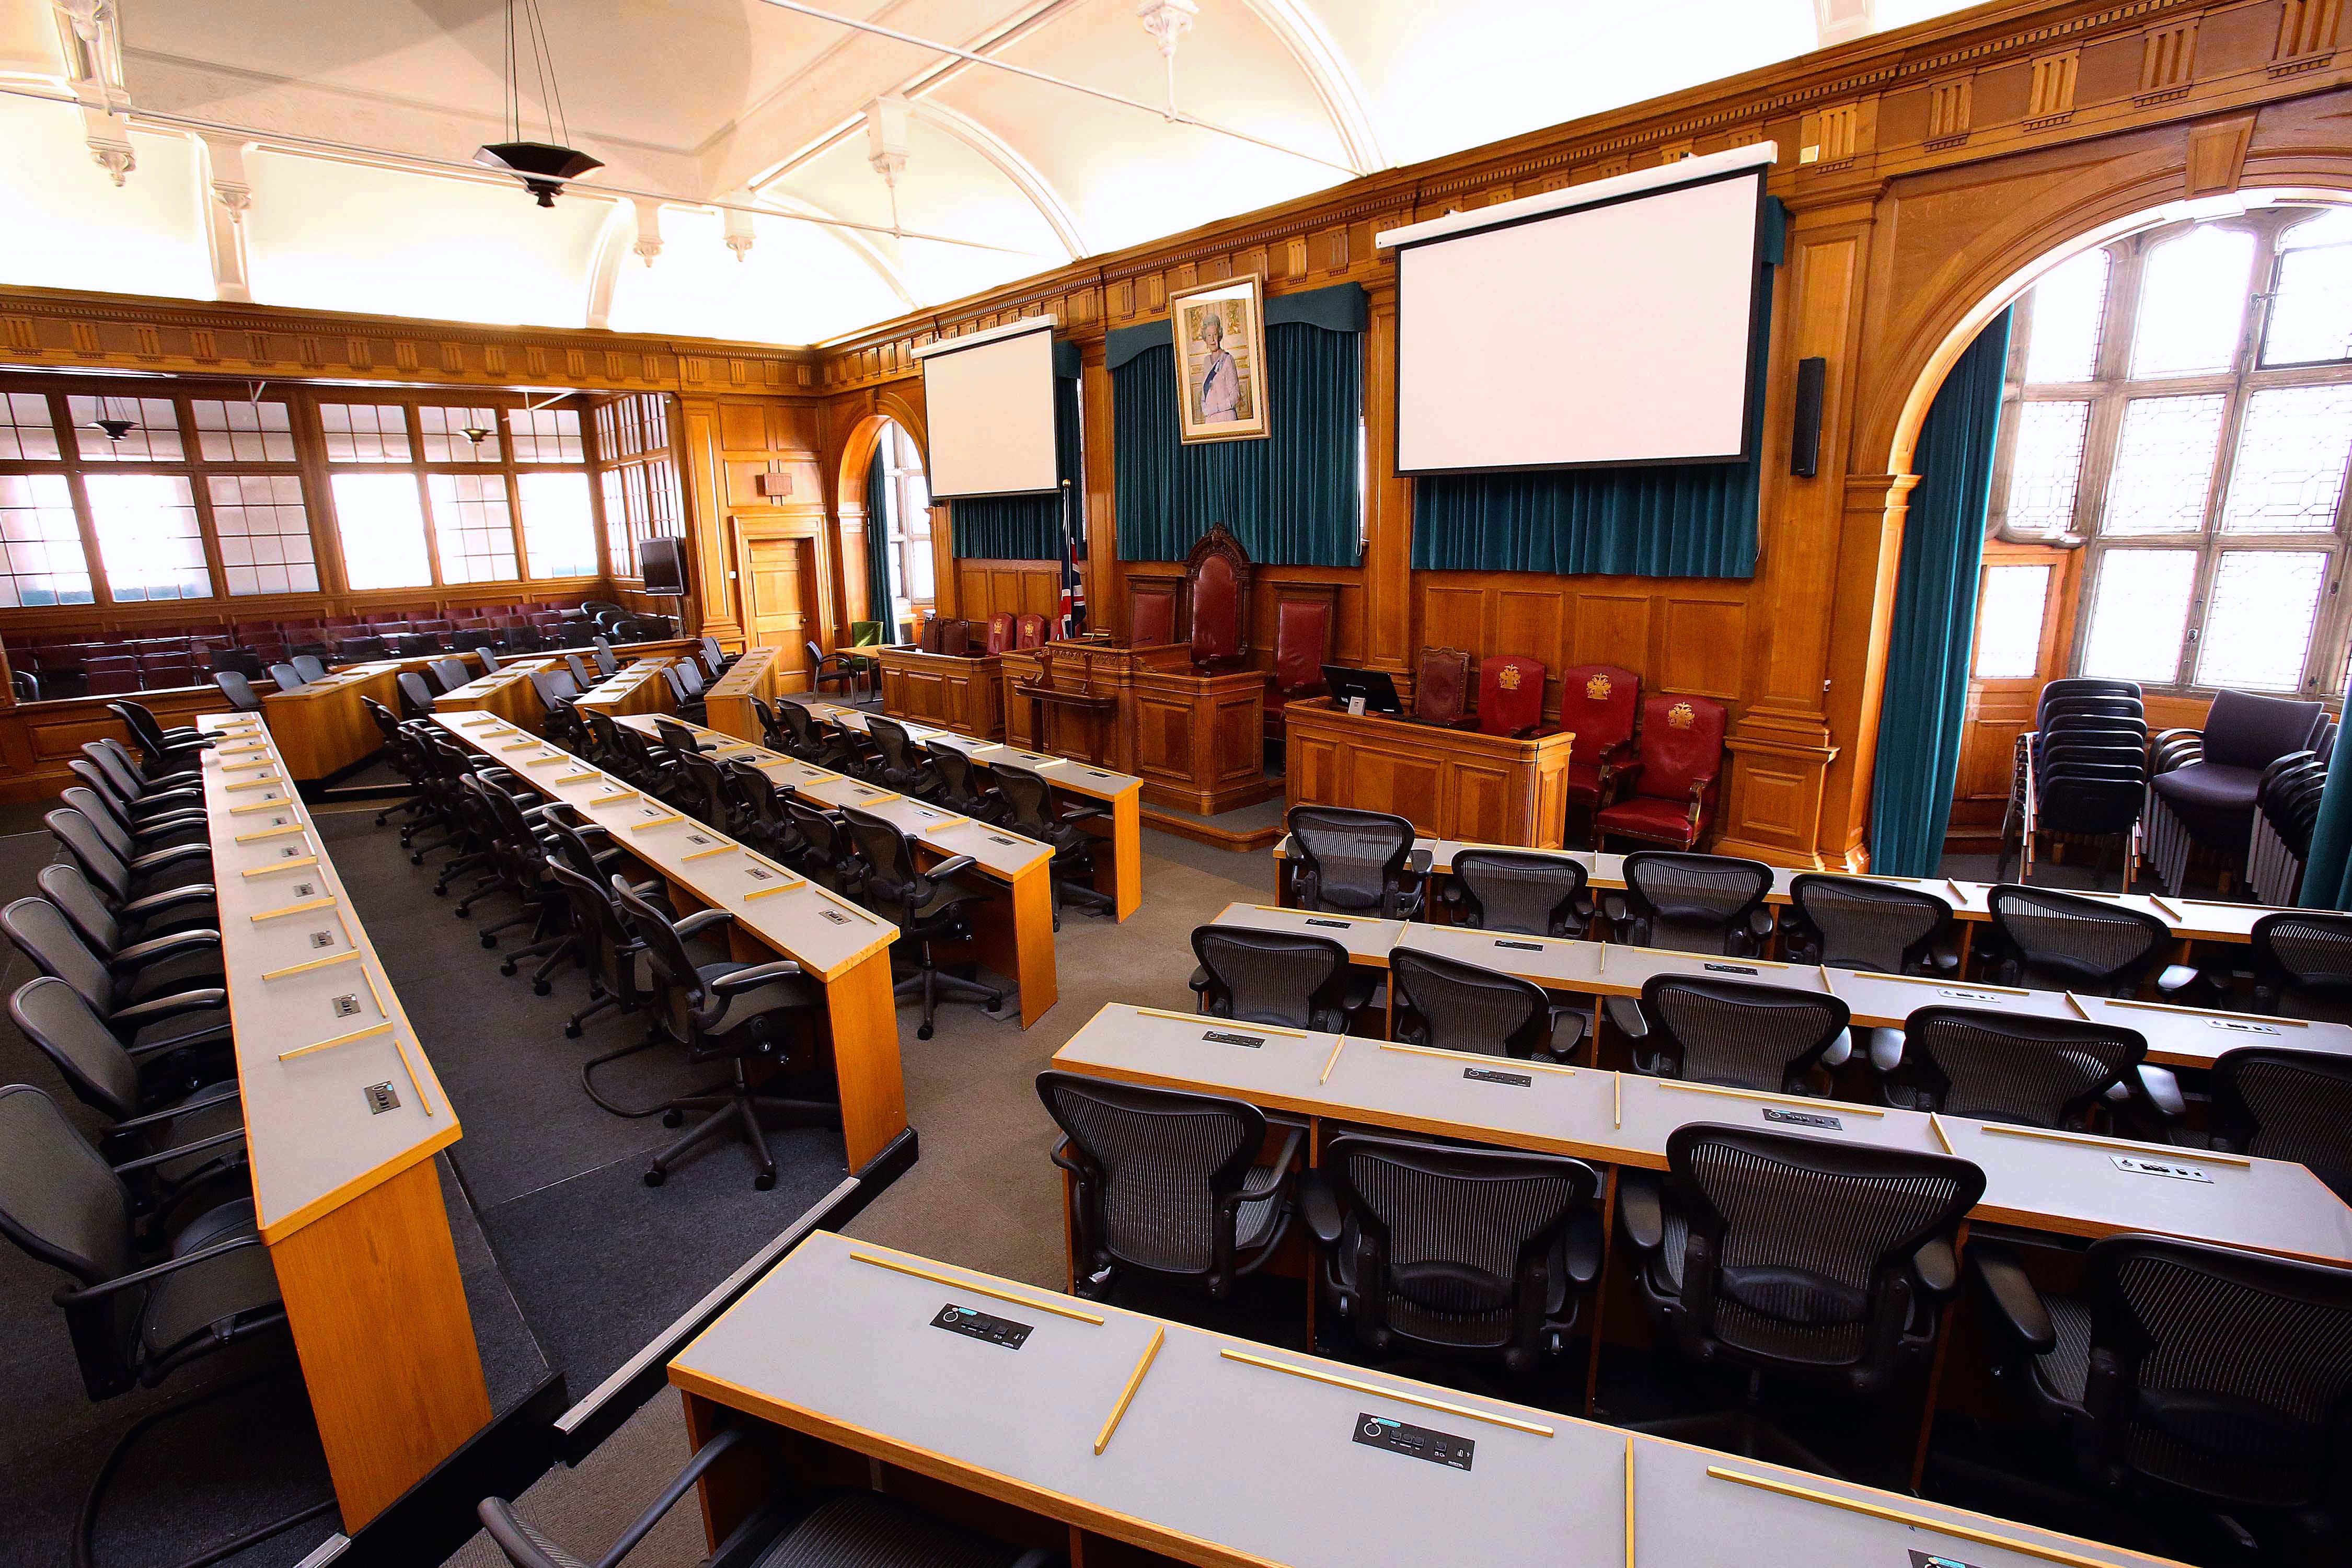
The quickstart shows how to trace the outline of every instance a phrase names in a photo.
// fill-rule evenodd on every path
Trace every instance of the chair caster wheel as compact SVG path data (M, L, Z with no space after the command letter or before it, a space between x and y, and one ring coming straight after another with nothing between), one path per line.
M755 1190L765 1191L772 1189L775 1184L775 1177L773 1172L763 1172L755 1176L753 1184Z
M480 935L480 945L485 949L495 949L498 945L498 939L494 933L485 932ZM506 973L511 973L510 969Z
M990 1012L996 1012L1001 1010L1003 1003L1003 996L999 994L991 993L985 1006Z
M644 1177L644 1184L649 1187L657 1187L665 1184L667 1173L658 1168L647 1170Z
M563 1031L565 1037L574 1039L582 1037L583 1030L581 1025L575 1022L567 1024Z
M511 960L501 963L499 971L502 976L511 977L518 973L518 964Z
M432 890L435 897L439 898L447 898L447 889L446 886L437 883Z
M674 1129L682 1125L684 1120L683 1111L675 1109L666 1110L662 1115L661 1121L663 1127Z
M534 981L532 988L534 995L544 996L551 994L551 983L544 980Z
M917 1033L917 1038L923 1040L928 1040L933 1037L934 1030L932 1024L926 1023L919 1026Z
M412 854L411 858L412 866L421 867L425 863L423 854Z

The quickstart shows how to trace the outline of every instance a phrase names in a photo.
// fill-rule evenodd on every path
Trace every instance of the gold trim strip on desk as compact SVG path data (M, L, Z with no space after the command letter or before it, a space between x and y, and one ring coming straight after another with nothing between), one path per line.
M681 858L681 863L691 862L738 851L739 846L730 843L718 846L711 848L688 854Z
M602 777L601 773L593 769L562 776L551 781L555 784L562 784L581 782Z
M284 783L282 778L274 775L270 778L249 780L224 785L225 792L231 793L257 788L268 787Z
M1137 1006L1131 1009L1135 1015L1175 1020L1182 1023L1214 1026L1223 1026L1261 1033L1300 1038L1309 1037L1309 1031L1283 1026L1241 1022L1203 1014L1184 1014L1173 1011Z
M1098 1457L1104 1452L1165 1341L1165 1324L1156 1326L1151 1339L1130 1375L1093 1446L1093 1453Z
M2238 1019L2265 1025L2308 1027L2308 1020L2281 1016L2247 1015L2123 998L2096 998L2103 1005L2141 1010L2158 1011L2195 1017Z
M2181 1149L2172 1145L2144 1142L2012 1124L1982 1122L1978 1130L1986 1134L2031 1139L2114 1150L2127 1153L2161 1153L2172 1161L2193 1157L2196 1161L2250 1169L2253 1162L2249 1158L2218 1152Z
M1623 1548L1624 1568L1635 1568L1635 1487L1636 1439L1629 1434L1625 1440L1623 1466Z
M686 820L681 813L672 812L662 816L625 824L633 832L651 826L673 824Z
M1938 1115L1931 1111L1928 1116L1929 1127L1946 1154L1957 1157L1957 1151L1942 1125Z
M233 841L240 845L292 834L301 834L308 830L308 823L298 822L247 834L236 836Z
M2093 1558L2061 1548L2038 1543L1859 1498L1851 1498L1770 1477L1749 1473L1710 1464L1706 1472L1708 1477L1934 1532L1977 1544L2009 1551L2075 1568L2116 1568L2113 1558Z
M225 763L220 770L223 773L248 772L274 765L270 761L250 763Z
M1508 1070L1526 1069L1575 1077L1576 1069L1570 1066L1540 1063L1522 1058L1498 1058L1403 1043L1384 1041L1378 1044L1381 1050L1400 1052L1462 1061L1470 1067L1491 1061Z
M2149 894L2149 901L2161 910L2171 920L2177 923L2186 923L2189 918L2178 908L2166 902L2163 899Z
M1938 977L1905 975L1881 972L1859 971L1854 973L1856 977L1936 987L2020 996L2032 995L2032 992L2027 988L1973 983Z
M1612 1129L1622 1130L1622 1089L1624 1075L1612 1072Z
M249 923L257 923L285 916L335 905L338 900L331 895L247 916Z
M1828 1100L1806 1097L1747 1090L1723 1086L1702 1084L1670 1079L1654 1079L1659 1089L1709 1094L1810 1108L1829 1108L1838 1111L1871 1116L1883 1116L1885 1111L1879 1109L1840 1100Z
M355 949L263 973L258 977L264 981L268 981L354 961L361 956Z
M276 1058L281 1062L393 1031L394 1026L390 1021L384 1021L364 1028L279 1053Z
M244 870L239 874L244 878L249 879L301 868L315 867L319 862L314 855L305 857L285 859L263 867Z
M853 1251L849 1256L856 1261L1064 1317L1101 1327L1108 1321L1101 1315L1018 1294L933 1270L872 1255Z
M1317 1369L1303 1367L1226 1347L1219 1351L1222 1358L1377 1396L1480 1421L1548 1438L1555 1436L1555 1429L1547 1426L1351 1378Z
M2069 990L2063 993L2064 997L2078 1017L2084 1021L2095 1021L2094 1016L2074 991Z
M227 814L231 816L245 815L275 810L289 809L292 803L285 801L266 801L228 808Z
M1346 1037L1342 1036L1336 1042L1318 1078L1318 1086L1326 1084L1347 1042Z

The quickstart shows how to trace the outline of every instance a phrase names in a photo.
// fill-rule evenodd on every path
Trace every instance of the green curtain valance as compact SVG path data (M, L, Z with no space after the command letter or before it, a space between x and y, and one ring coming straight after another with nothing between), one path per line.
M1368 329L1368 302L1360 284L1348 283L1318 289L1265 296L1265 308L1267 327L1286 323L1302 324L1335 333L1361 334ZM1152 348L1172 348L1171 321L1164 319L1111 330L1107 335L1107 366L1115 371Z
M1063 497L1062 493L953 500L948 503L956 558L1058 560L1063 553ZM1078 380L1059 375L1060 349L1071 346L1071 364L1077 363L1074 345L1057 344L1055 413L1057 476L1068 486L1074 525L1083 557L1084 506Z

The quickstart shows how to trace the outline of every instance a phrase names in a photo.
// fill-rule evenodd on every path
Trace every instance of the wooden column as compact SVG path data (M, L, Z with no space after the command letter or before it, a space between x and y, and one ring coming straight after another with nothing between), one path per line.
M1129 630L1125 573L1118 553L1115 476L1113 387L1107 362L1107 338L1097 337L1081 343L1082 426L1088 435L1083 453L1087 558L1082 566L1089 627L1108 629L1122 639Z
M686 542L689 575L699 616L698 633L738 643L745 639L742 608L733 569L734 552L729 537L716 397L688 395L678 397L678 471L687 523Z
M1370 324L1366 339L1364 399L1368 453L1367 542L1364 560L1366 663L1368 667L1408 674L1414 666L1417 650L1412 590L1412 482L1393 473L1399 315L1392 272L1366 284Z

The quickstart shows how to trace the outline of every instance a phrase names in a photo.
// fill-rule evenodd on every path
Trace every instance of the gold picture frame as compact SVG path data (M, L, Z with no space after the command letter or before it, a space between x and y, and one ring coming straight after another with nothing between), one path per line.
M1264 305L1261 276L1253 274L1170 295L1181 441L1185 443L1265 438L1270 430L1265 369Z

